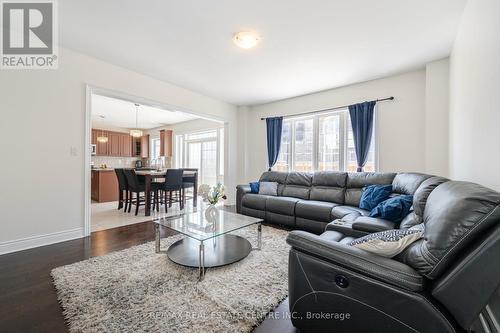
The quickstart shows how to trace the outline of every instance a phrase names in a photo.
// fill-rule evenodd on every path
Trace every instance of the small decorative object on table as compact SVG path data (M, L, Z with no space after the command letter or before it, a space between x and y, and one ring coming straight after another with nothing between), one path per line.
M221 199L223 200L227 199L227 198L224 192L224 187L221 183L217 183L217 185L212 188L206 184L202 184L199 188L199 192L204 201L210 203L205 212L205 215L208 221L216 221L219 214L217 209L215 206Z

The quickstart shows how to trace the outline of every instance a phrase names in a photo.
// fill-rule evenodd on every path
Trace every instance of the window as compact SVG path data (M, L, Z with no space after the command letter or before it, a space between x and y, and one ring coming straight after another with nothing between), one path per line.
M357 167L356 153L354 146L353 133L348 110L344 109L339 111L304 117L290 118L283 121L281 146L278 160L273 169L279 171L303 171L308 172L316 170L324 171L328 170L341 171L356 171ZM367 161L363 171L375 171L375 131L374 131Z
M188 133L175 136L175 150L174 154L176 167L181 168L197 168L199 171L199 183L214 186L218 181L222 182L224 177L224 128L217 129L200 132Z
M318 165L317 170L325 171L326 170L341 170L341 164L341 115L337 113L338 114L320 116L318 120L319 124L318 129Z
M151 159L156 159L160 157L160 139L158 138L156 138L151 140L151 146L152 148L151 153L152 151Z
M314 151L313 144L313 118L297 120L294 123L294 147L293 170L306 172L307 171L313 171L313 155Z

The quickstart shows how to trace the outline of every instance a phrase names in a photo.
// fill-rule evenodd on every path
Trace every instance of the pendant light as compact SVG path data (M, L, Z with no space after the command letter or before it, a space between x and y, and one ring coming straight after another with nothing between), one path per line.
M138 129L138 112L139 104L135 103L136 111L136 124L135 129L130 130L130 135L135 138L142 137L143 133L142 131Z
M104 135L104 130L101 129L101 135L96 138L97 142L102 143L107 143L108 141L108 137ZM102 119L103 119L106 117L103 115L98 116Z

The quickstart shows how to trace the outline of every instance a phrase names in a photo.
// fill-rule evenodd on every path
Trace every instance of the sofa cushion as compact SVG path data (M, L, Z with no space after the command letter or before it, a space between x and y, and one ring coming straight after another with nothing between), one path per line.
M265 219L266 223L271 223L289 227L295 227L295 216L291 216L272 212L266 210L265 215Z
M241 207L241 214L254 217L256 218L265 219L266 215L266 213L264 210L254 209L246 207L242 206L244 207Z
M259 183L259 194L264 195L277 196L278 194L278 183L276 182L270 182L264 181Z
M289 197L268 197L266 203L266 210L270 212L281 214L285 215L294 216L295 212L295 204L301 199Z
M405 262L429 278L434 279L440 276L463 252L467 248L476 241L478 237L486 233L500 221L500 193L474 183L454 181L448 181L435 188L429 195L424 212L424 220L425 228L424 239L411 245L402 256Z
M425 206L428 198L431 192L438 186L445 182L450 181L448 179L441 177L434 176L429 178L422 182L414 194L413 207L414 211L417 216L422 218Z
M313 200L333 202L335 203L342 204L344 203L346 181L347 179L347 173L343 172L325 171L314 172L312 179L312 186L310 194L310 199Z
M262 174L259 180L259 182L265 182L263 181L272 182L277 182L278 184L278 195L282 195L283 188L287 177L288 176L288 172L271 171L267 171Z
M392 184L393 180L396 175L395 173L382 173L360 172L354 173L348 173L347 177L345 197L345 205L359 207L359 204L362 193L362 189L366 186L371 185L388 185Z
M294 197L304 199L309 199L312 181L312 175L308 173L296 172L290 172L287 177L284 185L283 190L281 195L283 196Z
M351 214L355 212L360 213L358 214L363 215L368 216L370 212L359 208L358 207L346 206L335 206L331 211L332 220L338 219L342 219L343 217Z
M407 229L423 222L423 218L417 215L416 215L414 211L411 211L407 216L403 218L403 219L400 223L399 228L402 229ZM415 203L415 198L414 201Z
M395 177L392 183L393 188L393 192L401 194L413 195L417 189L422 183L424 181L432 176L424 174L418 173L398 173Z
M325 231L327 224L326 222L322 222L315 220L308 219L299 217L295 217L295 224L296 228L313 233L318 234L320 234Z
M336 231L330 230L326 230L328 231L324 231L320 236L321 238L329 241L333 241L337 242L343 239L344 237L345 236L341 233Z
M365 215L362 215L358 212L357 211L353 211L353 212L343 216L341 219L344 222L348 222L352 223L353 222L358 218Z
M295 209L295 213L297 217L309 219L324 222L332 222L331 211L337 204L332 203L328 202L308 200L301 200L296 203Z
M246 207L248 208L262 210L266 210L266 200L271 196L256 194L248 193L242 197L242 207Z

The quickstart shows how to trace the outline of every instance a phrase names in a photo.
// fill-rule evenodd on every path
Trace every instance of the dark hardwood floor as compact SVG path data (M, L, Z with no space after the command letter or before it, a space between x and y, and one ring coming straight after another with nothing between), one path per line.
M50 271L54 268L126 248L154 240L154 226L152 222L146 222L92 233L90 237L74 240L0 256L0 332L49 332L54 333L67 331L67 329L51 278ZM286 317L289 302L285 301L254 331L259 333L282 332L298 332ZM162 237L166 237L174 234L161 227Z

